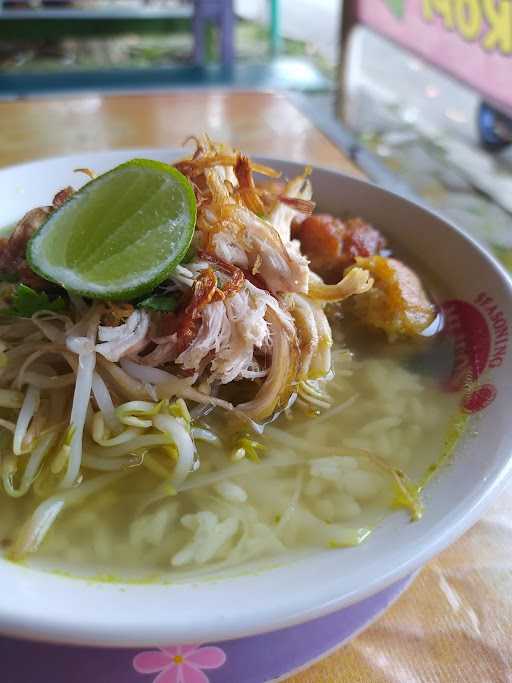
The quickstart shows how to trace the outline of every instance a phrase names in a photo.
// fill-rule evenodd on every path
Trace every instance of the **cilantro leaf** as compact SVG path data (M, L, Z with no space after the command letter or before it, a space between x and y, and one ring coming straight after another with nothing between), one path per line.
M171 295L160 296L158 295L153 295L144 299L137 304L137 307L147 309L164 312L171 312L175 310L177 306L177 299Z
M5 315L23 317L30 317L35 313L41 310L47 310L57 312L66 309L67 305L65 300L60 296L50 301L47 293L43 291L39 292L24 284L17 284L11 300L11 307L1 313Z
M18 277L16 274L5 272L0 272L0 282L4 283L14 283L18 282Z

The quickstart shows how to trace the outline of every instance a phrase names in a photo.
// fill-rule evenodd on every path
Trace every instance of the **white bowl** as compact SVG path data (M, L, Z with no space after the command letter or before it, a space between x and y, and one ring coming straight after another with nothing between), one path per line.
M393 513L360 548L318 551L308 557L257 573L177 585L140 585L102 584L54 575L0 560L0 631L7 634L52 641L109 646L149 646L228 639L271 630L312 619L365 598L415 570L457 538L478 519L511 470L512 431L509 426L509 409L512 398L512 356L507 350L498 367L488 368L481 378L496 388L496 399L477 416L471 417L476 436L462 438L452 464L441 471L426 493L426 511L420 522L410 523L406 513ZM320 209L334 214L351 213L364 216L423 263L444 283L451 297L474 303L481 292L492 298L493 312L480 310L492 331L491 315L501 311L508 322L512 319L512 288L506 272L478 244L450 224L416 205L368 183L328 170L313 170L314 193ZM167 161L176 156L176 150L113 150L38 161L0 170L1 223L16 221L26 209L47 203L55 190L82 182L72 169L86 166L101 172L137 155ZM300 165L268 160L292 176Z

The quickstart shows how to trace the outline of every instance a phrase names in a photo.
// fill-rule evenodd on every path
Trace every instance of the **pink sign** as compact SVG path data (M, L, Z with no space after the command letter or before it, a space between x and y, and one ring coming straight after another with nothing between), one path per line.
M512 111L512 0L355 0L357 20L393 40L474 88L487 100L494 103L504 110Z

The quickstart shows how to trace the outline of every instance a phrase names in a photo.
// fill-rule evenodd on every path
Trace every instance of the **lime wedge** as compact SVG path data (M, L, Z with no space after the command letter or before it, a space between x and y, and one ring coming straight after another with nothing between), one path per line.
M98 299L128 299L148 292L165 279L185 255L190 244L195 227L196 205L193 189L187 178L174 168L164 163L142 159L134 159L89 182L52 214L31 239L27 248L27 257L32 269L48 280L59 284L70 292Z

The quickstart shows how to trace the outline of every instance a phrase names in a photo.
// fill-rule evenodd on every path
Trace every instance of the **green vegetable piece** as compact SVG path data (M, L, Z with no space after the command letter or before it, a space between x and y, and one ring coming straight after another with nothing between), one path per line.
M144 299L137 304L137 307L140 308L164 312L171 312L175 310L177 306L177 299L171 295L167 295L163 296L159 295L153 295Z
M57 312L64 311L67 307L67 302L60 296L50 301L47 293L43 291L39 292L24 284L18 284L12 297L11 307L0 312L1 314L16 317L30 317L35 313L42 310Z
M134 159L89 182L55 211L34 235L28 244L27 258L32 269L50 281L58 283L68 291L95 299L119 300L136 298L152 290L170 275L186 254L194 232L196 216L196 204L194 192L188 179L176 169L164 163L142 159Z
M0 282L7 283L14 283L18 282L18 277L17 275L12 273L0 272Z
M264 454L266 450L266 446L251 438L251 435L247 434L242 434L237 437L232 454L232 456L239 451L243 451L243 455L253 462L257 463L260 462L260 455Z

